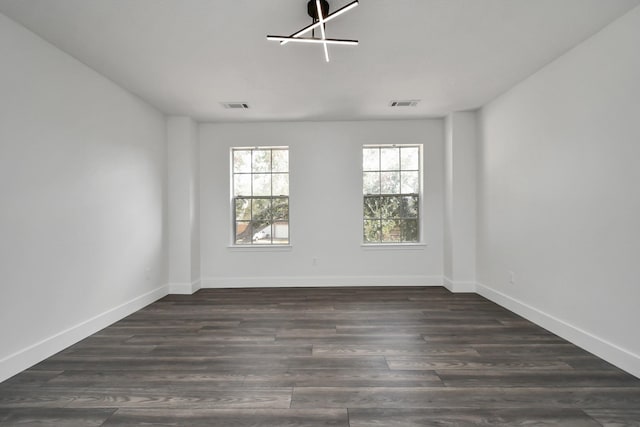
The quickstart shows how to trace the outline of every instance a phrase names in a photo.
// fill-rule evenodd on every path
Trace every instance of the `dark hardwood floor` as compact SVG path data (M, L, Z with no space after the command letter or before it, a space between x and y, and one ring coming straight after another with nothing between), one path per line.
M192 296L168 296L16 376L0 384L0 425L99 426L154 425L191 426L340 426L361 427L501 425L508 426L640 426L640 380L475 294L450 294L445 288L306 288L203 290Z

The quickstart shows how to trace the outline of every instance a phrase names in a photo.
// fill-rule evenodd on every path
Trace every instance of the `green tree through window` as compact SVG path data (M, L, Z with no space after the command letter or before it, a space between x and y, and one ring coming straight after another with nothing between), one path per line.
M420 234L419 220L420 190L420 157L421 147L417 145L380 145L380 146L363 146L363 239L365 243L391 243L418 242Z
M234 219L234 243L238 245L267 244L277 245L289 243L289 160L287 147L264 147L260 148L232 148L233 215Z

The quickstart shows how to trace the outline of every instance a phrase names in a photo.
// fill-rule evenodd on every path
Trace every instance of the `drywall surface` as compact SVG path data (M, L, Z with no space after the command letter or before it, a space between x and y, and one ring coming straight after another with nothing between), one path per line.
M164 240L165 121L161 114L127 92L4 16L0 16L0 253L0 380L12 375L89 333L161 296L166 282Z
M200 277L199 224L199 193L198 188L199 182L198 169L199 165L197 128L197 124L189 117L175 117L167 117L168 214L169 228L168 260L170 292L191 294L198 288Z
M476 231L475 227L476 215L476 157L477 135L476 112L453 112L446 119L445 164L444 263L444 283L450 290L471 292L475 291L475 277Z
M233 124L200 124L201 228L203 286L233 286L411 284L441 284L442 269L443 173L444 120L424 120L420 121L259 123ZM362 144L423 144L424 168L422 218L423 246L362 247ZM290 146L290 225L291 247L271 250L264 248L232 248L232 225L230 183L230 147L252 147L256 146Z
M509 306L538 317L542 324L560 331L577 343L640 376L640 309L640 169L637 164L640 157L640 48L640 8L636 8L484 108L480 119L482 144L479 152L478 195L478 286Z

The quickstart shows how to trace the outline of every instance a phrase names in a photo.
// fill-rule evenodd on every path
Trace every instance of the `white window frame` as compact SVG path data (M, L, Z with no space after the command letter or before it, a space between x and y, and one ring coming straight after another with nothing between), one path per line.
M236 172L234 169L234 153L237 151L250 151L253 159L253 152L259 150L269 150L273 155L273 151L282 150L286 150L288 158L290 153L290 147L286 146L257 146L253 147L230 147L230 208L231 228L230 238L231 242L229 247L233 249L270 250L281 250L291 247L291 240L290 195L287 187L287 194L273 194L273 178L271 181L271 195L253 195L253 175L258 174L267 174L271 175L282 174L286 174L288 182L290 175L290 165L288 160L286 172L274 172L272 169L268 171L254 171L252 167L251 172ZM253 228L253 212L248 220L238 220L236 217L236 200L245 199L251 202L256 199L286 199L287 208L286 223L288 237L286 242L279 243L275 241L274 236L269 236L271 242L264 242L256 243L255 235L246 243L238 243L237 238L238 222L248 222ZM235 193L236 175L249 175L251 178L251 195L243 195L237 196ZM251 229L250 234L254 235L258 233ZM271 221L270 226L273 232L274 223Z
M424 154L424 149L423 144L364 144L361 149L361 207L361 223L362 247L366 249L401 247L420 247L425 246L423 234L424 212L424 164L423 160ZM382 235L381 240L371 241L367 241L365 237L365 221L367 221L367 217L365 217L365 198L375 196L372 194L365 194L365 172L375 172L371 170L366 171L364 165L364 150L374 148L402 148L405 147L413 147L418 148L419 152L418 157L418 181L419 189L417 193L403 193L401 188L399 193L383 194L382 192L378 193L380 197L397 195L398 196L404 196L417 195L418 199L417 204L417 240L405 241L400 240L396 241L382 241ZM400 163L399 170L393 170L400 173L404 170L415 171L415 169L404 169ZM381 166L376 172L384 172ZM404 217L396 219L406 220L411 218Z

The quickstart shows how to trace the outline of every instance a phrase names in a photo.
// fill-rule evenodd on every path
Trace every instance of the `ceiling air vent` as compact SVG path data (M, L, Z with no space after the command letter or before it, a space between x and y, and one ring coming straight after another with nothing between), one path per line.
M249 105L247 103L241 102L225 102L221 104L224 106L223 107L227 109L249 109Z
M391 107L416 107L419 102L419 100L397 100L395 101L391 101L389 105Z

